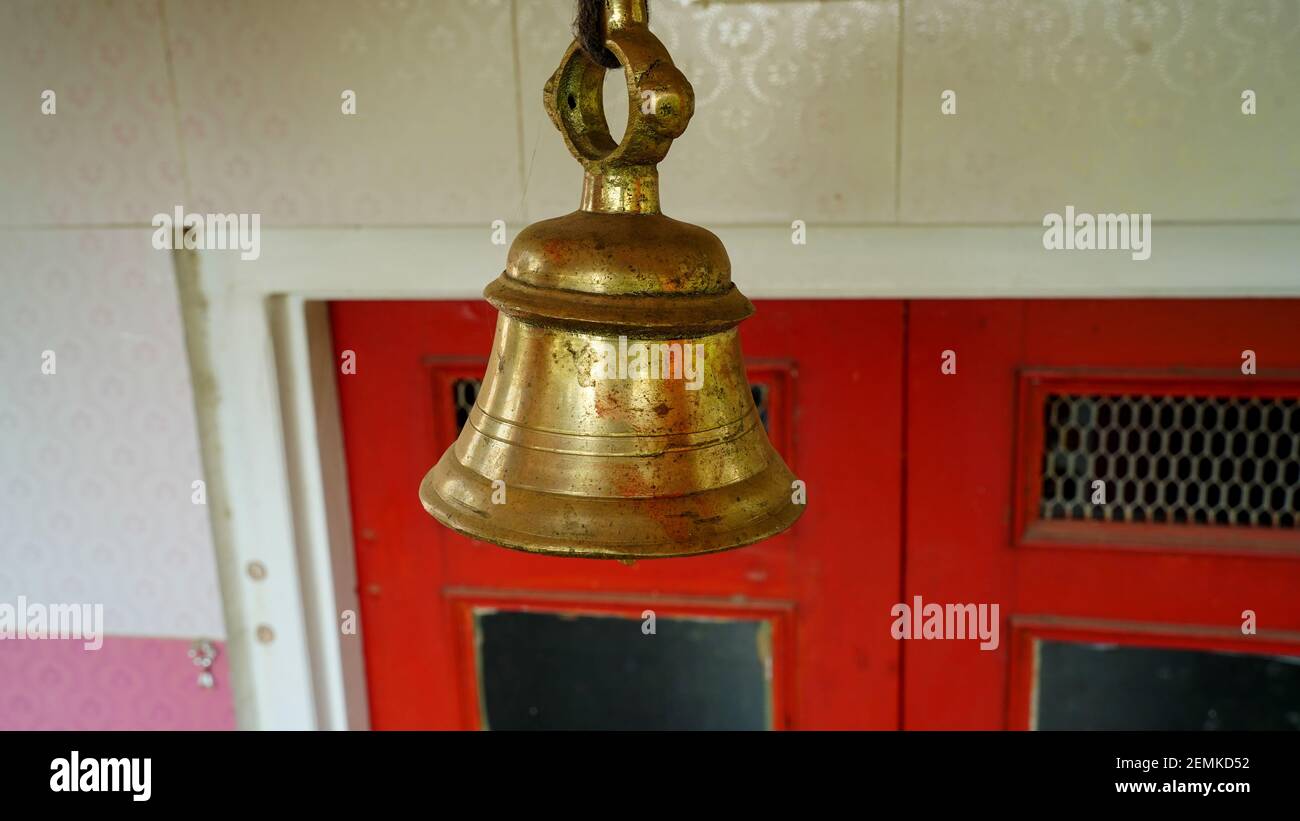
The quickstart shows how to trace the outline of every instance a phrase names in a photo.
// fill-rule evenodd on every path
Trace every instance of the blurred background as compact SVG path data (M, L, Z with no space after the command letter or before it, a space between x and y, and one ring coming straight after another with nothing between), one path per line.
M0 1L0 602L102 602L107 639L97 652L68 641L0 640L0 729L477 726L1012 727L1039 726L1300 727L1300 548L1295 528L1300 410L1300 3L1295 0L844 0L760 2L650 1L651 26L696 89L696 115L661 167L664 212L715 230L728 244L740 288L762 303L745 340L756 395L774 440L826 506L773 544L676 568L595 568L485 552L425 521L407 474L427 469L461 425L491 339L492 310L475 298L506 253L490 235L576 208L581 174L541 107L541 89L571 40L568 0L102 0ZM335 397L345 519L332 524L334 571L311 583L302 518L259 536L230 499L239 403L288 389L228 363L276 359L280 381L295 367L279 347L244 360L202 312L226 293L294 294L300 286L329 357L347 349L420 365L366 368ZM259 213L264 258L234 273L228 258L154 250L151 219L180 205L191 213ZM1002 645L992 653L959 641L903 644L889 635L889 607L918 595L935 602L1001 603ZM1065 210L1153 214L1153 257L1043 250L1043 218ZM328 615L359 611L364 631L334 635L298 610L294 627L264 618L252 550L259 539L288 543L290 604ZM1099 475L1122 506L1096 512L1085 487ZM621 76L608 75L610 123L626 115ZM962 388L940 381L940 352L957 351ZM645 609L660 613L659 645L640 645ZM1241 387L1242 351L1258 355L1260 381ZM290 469L283 510L302 504ZM807 248L790 244L794 222L807 225ZM1259 614L1259 634L1242 632L1245 610ZM391 477L409 511L391 513ZM59 355L56 377L40 369L48 350ZM207 503L193 504L195 481L207 481Z

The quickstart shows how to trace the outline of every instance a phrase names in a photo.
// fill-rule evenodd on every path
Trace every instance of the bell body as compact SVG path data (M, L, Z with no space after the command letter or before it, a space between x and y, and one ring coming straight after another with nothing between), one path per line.
M428 511L443 523L467 536L526 551L595 558L637 559L706 553L746 545L786 529L803 509L791 502L793 477L769 442L747 385L736 329L680 340L590 334L535 326L502 314L481 391L461 435L424 480L420 495ZM659 379L647 374L658 365Z
M693 90L649 28L644 0L605 0L606 44L622 63L629 93L629 122L621 143L612 140L602 110L603 69L573 44L543 92L547 110L585 174L580 210L528 226L514 239L504 272L484 292L500 314L484 383L460 436L421 482L420 499L436 520L472 538L535 553L628 560L708 553L750 544L788 528L803 510L795 500L794 477L769 442L752 399L741 355L736 327L754 308L732 283L729 259L719 239L705 229L666 217L660 211L657 165L694 111Z

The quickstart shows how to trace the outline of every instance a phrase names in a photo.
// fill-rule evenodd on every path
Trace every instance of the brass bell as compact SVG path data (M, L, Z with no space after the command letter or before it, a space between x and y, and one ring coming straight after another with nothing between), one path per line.
M421 483L420 500L437 520L464 535L514 549L563 556L630 560L707 553L751 544L787 529L803 512L793 495L794 477L768 440L746 379L736 326L755 309L731 282L729 256L714 233L660 214L657 164L684 130L694 110L694 90L648 27L645 0L606 0L606 44L622 65L630 99L625 137L616 145L606 124L602 98L604 70L574 41L544 88L545 108L585 171L581 208L571 214L529 225L513 241L504 273L487 287L484 295L499 311L495 340L477 401L462 432Z

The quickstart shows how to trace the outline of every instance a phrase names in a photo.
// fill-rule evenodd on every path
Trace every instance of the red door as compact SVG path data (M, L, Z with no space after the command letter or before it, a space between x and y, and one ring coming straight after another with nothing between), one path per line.
M912 302L909 312L906 532L906 592L937 603L999 603L1003 637L994 652L969 641L912 641L904 648L904 726L908 728L1300 728L1300 496L1300 302L1280 300L1194 301L1045 301ZM1253 352L1256 374L1243 374L1243 352ZM955 353L956 373L943 373L944 351Z
M809 510L790 532L760 545L717 555L634 564L537 557L473 542L436 525L417 502L418 481L453 439L470 406L492 337L496 312L484 302L334 304L334 345L356 353L357 372L340 378L373 725L378 728L552 727L556 726L850 728L1300 726L1300 496L1300 304L1294 301L880 301L766 302L741 330L751 383L775 445L808 488ZM896 639L896 605L995 611L996 643L963 633ZM1243 351L1252 353L1256 373L1243 374Z
M455 438L482 374L493 337L496 310L479 302L338 303L332 309L335 346L356 354L356 373L340 377L373 727L382 728L581 726L586 719L600 726L898 727L899 647L883 627L900 588L900 472L903 311L901 302L768 302L741 328L750 379L774 444L808 490L809 503L824 514L804 517L790 532L755 546L715 555L634 564L534 556L471 541L440 526L421 508L416 493L421 477Z

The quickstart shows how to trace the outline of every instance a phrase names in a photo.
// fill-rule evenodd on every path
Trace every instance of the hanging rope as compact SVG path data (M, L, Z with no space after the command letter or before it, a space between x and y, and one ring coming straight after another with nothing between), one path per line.
M621 67L618 59L605 45L605 29L604 16L605 0L577 0L573 30L574 35L584 52L596 63L607 69L615 69Z

